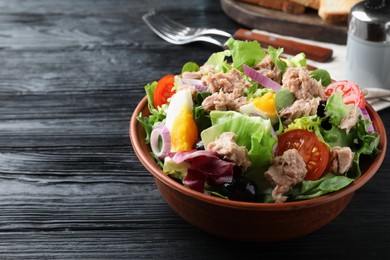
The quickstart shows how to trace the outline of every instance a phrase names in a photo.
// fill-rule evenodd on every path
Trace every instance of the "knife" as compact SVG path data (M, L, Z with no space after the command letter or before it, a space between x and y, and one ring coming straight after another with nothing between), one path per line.
M295 55L299 53L304 52L307 58L316 61L321 62L325 62L329 61L333 53L332 49L322 47L300 42L287 39L284 39L269 35L263 34L257 31L250 30L244 29L238 29L234 34L233 38L240 40L256 40L260 43L263 48L266 48L270 45L275 48L283 48L285 54Z

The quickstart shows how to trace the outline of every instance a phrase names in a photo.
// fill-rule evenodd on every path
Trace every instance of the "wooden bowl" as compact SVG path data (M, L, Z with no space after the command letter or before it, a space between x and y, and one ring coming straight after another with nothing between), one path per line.
M387 139L385 129L381 118L368 103L367 109L376 130L381 136L379 144L380 153L370 162L362 166L363 173L361 177L345 188L337 192L312 199L294 202L288 202L276 204L272 203L257 203L233 201L210 196L193 190L180 184L167 176L159 169L149 153L150 149L145 143L145 133L141 124L135 118L141 111L144 116L149 115L146 96L136 108L132 115L130 126L130 137L133 148L140 161L153 176L160 193L171 208L186 221L214 235L235 240L257 242L277 241L290 239L308 234L319 229L333 220L346 208L357 190L372 178L379 168L385 156Z

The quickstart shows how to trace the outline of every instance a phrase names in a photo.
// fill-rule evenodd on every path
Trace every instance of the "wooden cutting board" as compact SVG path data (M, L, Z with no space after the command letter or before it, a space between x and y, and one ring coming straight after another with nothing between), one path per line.
M346 44L347 34L347 24L342 24L338 25L325 22L317 15L317 11L307 8L304 14L301 15L285 13L281 11L271 9L232 0L221 0L221 6L224 12L232 19L238 23L249 28L262 30L283 35L319 41L341 44Z

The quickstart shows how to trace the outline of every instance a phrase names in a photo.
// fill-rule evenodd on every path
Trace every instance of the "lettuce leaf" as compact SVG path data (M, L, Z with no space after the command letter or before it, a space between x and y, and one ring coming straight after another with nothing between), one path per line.
M296 129L301 129L310 131L314 133L315 133L319 140L325 142L324 138L321 132L321 118L315 115L313 116L307 116L299 118L296 119L285 128L285 132Z
M214 125L220 124L224 122L238 117L243 116L243 115L237 112L233 111L222 111L216 110L210 112L210 116L211 124Z
M323 119L325 123L330 123L329 127L321 129L321 133L326 143L332 146L349 146L352 150L353 148L352 146L357 134L355 127L348 131L344 129L340 129L339 126L342 119L348 114L351 109L353 109L353 105L346 105L343 100L342 93L336 92L329 98L325 107L326 115L327 116Z
M268 53L270 57L273 62L282 73L284 73L287 68L287 63L281 59L280 58L279 56L284 52L284 50L283 48L279 48L277 49L271 46L268 46Z
M194 107L193 111L193 115L197 125L199 134L200 134L200 132L207 128L211 126L211 121L209 115L209 114L206 110L205 111L203 106L199 105ZM209 92L198 92L196 95L196 104L202 104L202 103L206 97L210 96L212 94Z
M148 84L144 87L148 102L148 106L150 112L151 111L154 109L154 105L153 98L155 89L157 85L157 81L155 81L153 82Z
M172 178L176 180L182 181L187 174L189 166L190 166L188 162L175 163L170 157L166 157L168 158L165 158L162 169L164 173L165 173L171 177Z
M233 63L233 67L241 71L242 71L242 65L245 64L250 67L252 67L256 65L265 57L266 53L261 47L258 41L242 41L231 38L226 42L231 52Z
M347 133L346 130L340 128L336 126L332 125L332 126L329 130L321 129L321 133L325 142L332 147L335 146L339 146L343 147L348 146L350 147L355 137L355 135L354 131L351 131Z
M347 115L351 109L352 109L353 105L348 105L344 104L344 103L341 93L337 92L330 96L325 107L326 114L329 118L329 122L334 125L339 126L341 119Z
M234 111L211 111L210 116L212 126L201 132L201 138L204 145L206 146L217 138L224 132L232 132L236 134L236 143L241 146L245 146L248 150L248 154L252 165L247 170L244 174L256 184L260 190L263 190L270 185L265 180L263 173L268 167L273 156L273 149L278 140L272 133L273 129L270 120L259 117L244 115Z
M272 126L270 120L261 118L262 117L249 116L233 111L210 111L210 118L213 125L201 132L201 138L205 146L206 146L217 138L224 132L232 132L237 135L236 142L239 146L244 146L250 151L252 144L252 135L256 133L263 133L264 138L268 138L272 139L276 142L276 137L272 136L271 132ZM274 147L270 147L271 150Z
M312 181L304 181L296 186L288 192L289 200L298 200L309 199L319 197L323 195L337 191L351 184L355 180L344 176L340 176L334 175L329 173L322 178L318 180Z
M307 62L305 54L302 52L303 53L298 53L297 55L290 57L287 58L287 61L294 67L305 67L307 66Z
M360 163L362 155L367 155L368 157L373 156L379 153L378 144L380 139L380 135L375 132L371 134L367 133L367 125L371 123L367 120L359 120L356 127L356 138L354 141L354 147L355 153L353 167L353 171L348 172L349 177L356 179L360 177L361 175Z
M148 108L150 112L150 116L148 117L144 117L141 112L136 118L141 123L145 130L146 135L145 140L146 144L150 144L150 138L151 130L152 132L154 126L160 123L165 120L166 116L166 111L168 107L167 103L163 105L157 109L154 108L153 101L153 97L155 88L156 88L157 83L156 81L154 82L146 85L145 87L145 91L147 96L148 102Z
M321 132L326 142L331 146L349 146L355 154L354 156L353 167L348 171L347 176L353 179L358 179L361 175L361 171L360 167L361 155L365 155L372 156L379 152L378 145L380 136L375 132L371 133L367 133L368 125L372 123L368 119L364 119L360 116L356 125L349 131L347 131L338 127L341 120L344 116L348 114L349 110L352 109L353 105L345 105L343 101L341 93L336 92L329 98L325 108L327 117L329 117L329 121L332 125L331 129L327 130L323 129Z
M227 57L231 56L231 52L228 50L224 50L226 51L217 52L213 53L208 59L205 63L204 65L212 65L215 67L215 71L220 72L224 72L226 67L228 64L226 61L226 57Z

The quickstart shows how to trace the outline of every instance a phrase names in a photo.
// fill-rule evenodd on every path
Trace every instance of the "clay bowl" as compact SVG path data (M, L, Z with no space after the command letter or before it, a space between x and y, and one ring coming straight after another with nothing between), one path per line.
M289 202L278 204L256 203L232 201L206 195L192 190L178 183L170 178L161 171L149 155L150 150L144 141L145 133L140 123L135 118L141 111L144 116L149 114L146 97L138 105L133 113L130 124L130 137L133 148L140 161L153 176L160 193L172 209L185 220L201 229L217 236L235 240L257 242L277 241L290 239L306 235L319 229L335 219L347 206L353 197L355 192L374 176L384 159L386 151L386 133L381 119L371 106L367 104L367 109L375 127L381 137L379 145L380 153L370 162L362 166L363 173L361 177L343 190L313 199L295 202Z

